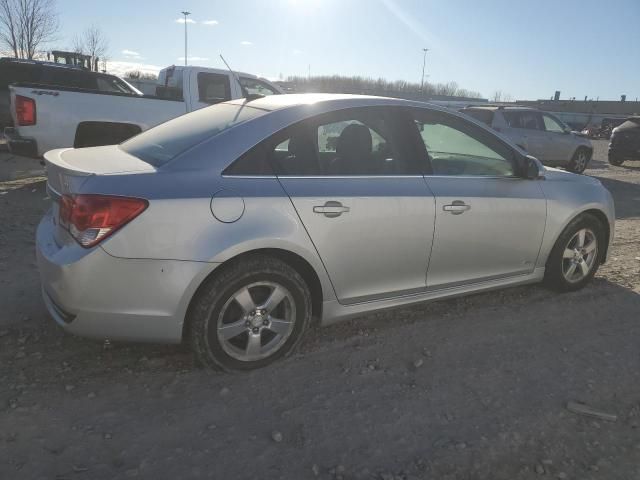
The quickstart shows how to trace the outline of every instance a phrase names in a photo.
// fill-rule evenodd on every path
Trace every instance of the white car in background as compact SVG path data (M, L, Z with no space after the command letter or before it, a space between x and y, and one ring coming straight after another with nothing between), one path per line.
M564 168L572 173L582 173L586 168L593 154L593 147L589 139L579 135L555 116L547 112L525 107L495 106L470 106L459 111L488 125L505 136L528 153L541 161L545 165Z

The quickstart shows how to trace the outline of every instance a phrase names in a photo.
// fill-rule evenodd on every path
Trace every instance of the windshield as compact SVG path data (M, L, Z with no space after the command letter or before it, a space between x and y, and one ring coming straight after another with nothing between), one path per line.
M205 140L241 123L264 114L268 111L241 104L231 104L223 103L202 109L182 116L159 125L121 144L120 148L127 152L152 165L158 167L163 165L181 153Z

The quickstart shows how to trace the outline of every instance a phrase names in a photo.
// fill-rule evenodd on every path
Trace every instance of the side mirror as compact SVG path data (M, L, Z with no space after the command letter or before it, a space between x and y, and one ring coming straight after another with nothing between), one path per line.
M544 179L544 168L542 164L534 157L528 155L524 157L524 170L525 178L533 180Z

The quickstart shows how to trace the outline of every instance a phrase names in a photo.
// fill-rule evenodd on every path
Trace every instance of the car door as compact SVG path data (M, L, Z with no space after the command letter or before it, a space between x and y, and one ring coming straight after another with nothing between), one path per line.
M526 110L504 110L503 114L508 127L507 136L524 149L531 155L537 158L541 161L545 162L548 148L548 138L544 129L542 118L539 112Z
M408 133L408 117L388 108L373 107L350 109L314 117L287 131L272 149L270 158L280 182L289 196L327 271L339 301L345 304L419 292L426 290L426 272L433 239L435 201L422 176L421 159L410 153L410 143L403 138Z
M574 152L575 148L575 141L569 130L557 119L551 115L546 113L541 113L547 137L547 141L545 157L549 163L563 163L570 159Z
M538 180L520 179L514 150L492 133L458 116L424 109L413 109L412 113L429 160L430 172L425 175L426 182L436 198L436 220L432 252L427 275L427 284L430 289L441 288L531 273L535 266L544 231L546 218L546 201Z

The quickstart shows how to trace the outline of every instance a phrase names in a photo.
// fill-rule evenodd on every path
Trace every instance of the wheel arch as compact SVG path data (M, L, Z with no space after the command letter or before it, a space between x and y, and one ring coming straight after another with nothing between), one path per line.
M603 226L605 233L605 244L602 255L601 259L601 263L605 263L607 258L608 251L610 240L610 235L611 235L609 219L603 211L598 209L592 208L582 212L574 218L577 218L577 216L585 214L589 214L593 216L598 219Z
M609 220L605 212L599 208L592 207L576 212L565 219L564 223L558 226L557 230L544 261L547 262L548 256L559 238L565 230L569 224L579 217L588 214L594 216L603 226L605 234L605 243L602 256L601 263L605 263L607 257L611 233Z
M227 259L202 279L190 298L185 314L182 331L182 337L183 341L187 337L189 325L188 319L195 299L206 283L215 276L246 258L253 255L264 255L279 259L293 268L301 275L309 288L311 294L312 304L312 313L313 323L318 324L322 317L322 312L324 297L324 293L319 275L315 268L304 258L300 255L289 250L278 248L260 248L246 251L245 251Z

